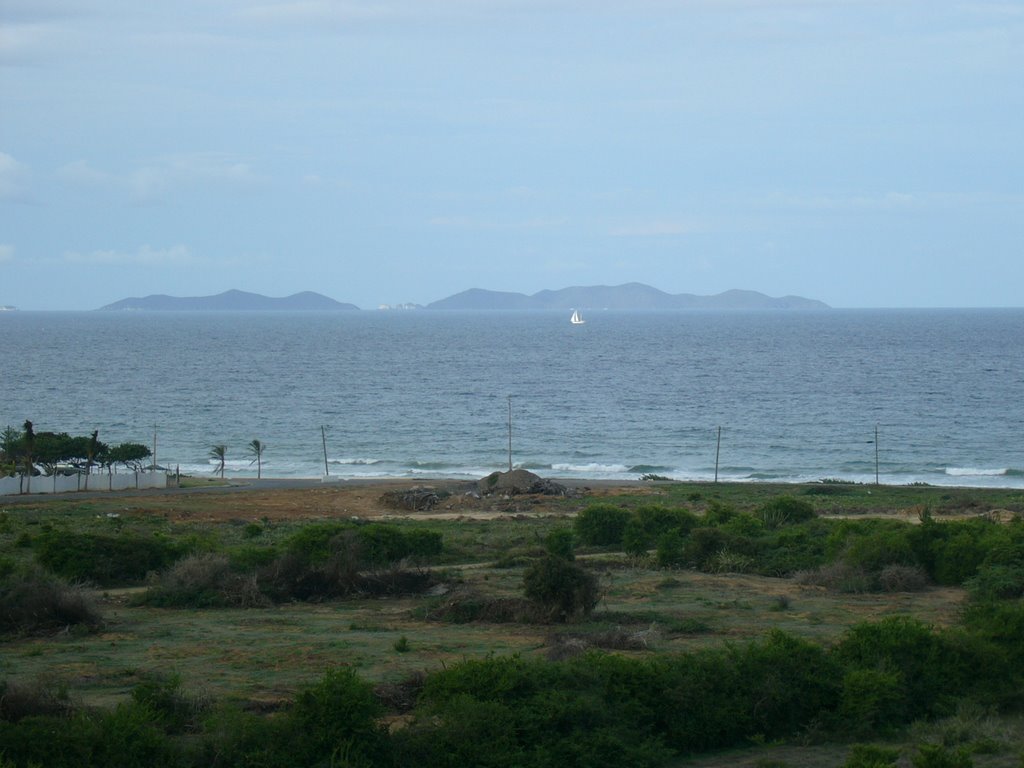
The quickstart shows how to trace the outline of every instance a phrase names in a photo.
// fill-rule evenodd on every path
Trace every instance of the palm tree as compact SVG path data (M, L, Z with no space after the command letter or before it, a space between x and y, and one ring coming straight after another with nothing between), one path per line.
M85 483L86 490L88 490L89 478L96 457L99 451L98 430L94 430L90 437L87 450L86 478Z
M221 479L224 479L226 452L226 446L222 444L211 446L208 457L218 462L218 466L213 469L214 473L220 472Z
M25 468L27 477L26 488L27 493L31 493L31 479L34 468L33 457L35 442L35 435L32 422L27 419L24 423L24 454Z
M258 475L258 479L261 479L261 472L262 454L264 451L266 446L258 439L254 439L248 444L249 453L254 457L250 462L250 467L253 463L257 463Z

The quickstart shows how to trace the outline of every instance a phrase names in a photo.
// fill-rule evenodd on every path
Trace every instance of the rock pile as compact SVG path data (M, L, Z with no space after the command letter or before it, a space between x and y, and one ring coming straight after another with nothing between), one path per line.
M480 494L484 496L491 495L514 495L529 494L566 496L571 495L570 490L559 483L546 479L526 470L518 469L510 472L495 472L480 480L477 485Z
M413 511L429 511L440 502L440 497L433 488L420 487L404 490L397 490L384 492L380 499L382 504L394 509Z

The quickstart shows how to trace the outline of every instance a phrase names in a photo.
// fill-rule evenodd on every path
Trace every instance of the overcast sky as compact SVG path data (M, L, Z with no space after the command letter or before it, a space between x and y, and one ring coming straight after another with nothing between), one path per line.
M519 291L640 281L673 293L713 294L732 288L808 296L841 307L1024 306L1024 2L999 0L379 0L175 0L0 0L0 303L27 309L92 309L120 298L153 294L208 295L234 287L278 297L309 289L370 309L382 303L427 303L471 287Z

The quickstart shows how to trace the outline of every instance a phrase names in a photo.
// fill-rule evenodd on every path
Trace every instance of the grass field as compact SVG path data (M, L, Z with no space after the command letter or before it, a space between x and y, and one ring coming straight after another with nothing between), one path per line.
M926 510L937 519L1012 519L1024 512L1024 491L916 487L895 488L828 483L800 486L648 483L623 487L597 486L574 498L522 497L479 499L454 490L430 513L405 513L383 505L380 486L336 487L303 491L267 491L41 500L0 506L0 561L8 572L33 561L33 541L52 531L175 542L192 550L218 552L281 547L306 526L353 518L383 521L404 531L429 530L441 533L445 550L428 565L437 582L428 594L387 598L367 597L284 603L255 608L160 608L137 604L147 581L90 588L103 620L95 633L72 628L40 634L11 633L0 640L0 678L57 685L80 705L110 707L126 700L132 688L152 673L179 675L184 689L208 699L237 701L253 711L272 712L334 666L349 666L373 683L394 683L468 659L514 654L541 657L612 634L631 641L615 653L640 657L744 641L774 629L829 645L858 622L908 614L940 628L957 623L966 594L960 586L931 586L922 591L848 594L752 573L707 573L685 568L659 568L651 557L631 557L609 548L577 548L577 560L598 576L600 600L588 618L565 624L505 622L448 623L424 618L425 608L458 593L520 598L524 570L543 550L549 533L572 526L574 515L596 500L628 509L651 504L685 508L700 515L716 504L744 513L783 493L808 501L821 517L865 519L879 516L916 524ZM843 765L845 746L793 744L763 745L680 763L699 766ZM1002 729L995 743L1024 742L1020 717L975 717L973 729ZM1015 752L1005 750L974 756L978 766L1021 765Z

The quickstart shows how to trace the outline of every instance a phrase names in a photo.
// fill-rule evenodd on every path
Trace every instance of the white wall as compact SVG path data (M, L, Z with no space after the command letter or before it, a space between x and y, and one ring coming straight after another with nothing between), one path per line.
M100 473L92 474L87 477L83 475L62 476L56 475L51 477L35 476L30 479L23 477L0 477L0 496L22 494L28 487L33 494L45 494L75 492L87 490L92 491L113 491L133 489L167 488L167 474L162 472L112 474Z

